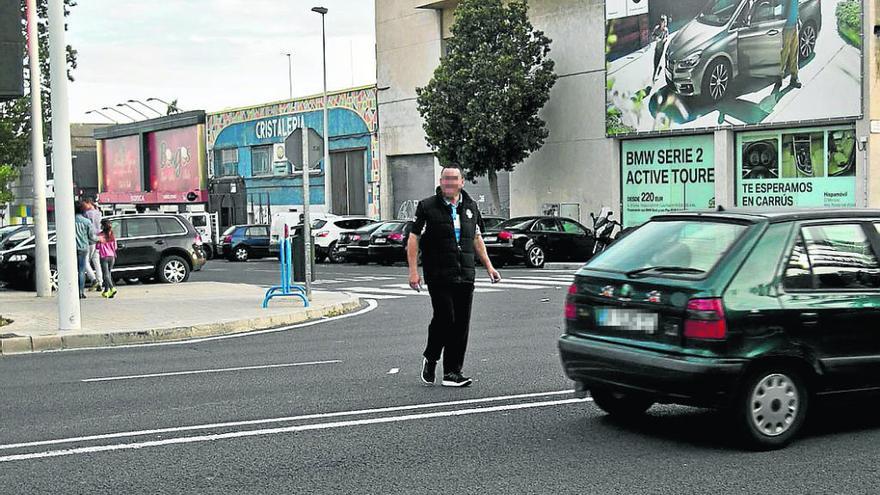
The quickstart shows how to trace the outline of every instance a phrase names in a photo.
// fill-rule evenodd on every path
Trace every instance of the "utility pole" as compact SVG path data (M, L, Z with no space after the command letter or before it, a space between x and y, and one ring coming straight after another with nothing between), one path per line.
M302 160L303 196L303 231L305 250L305 266L304 273L306 294L307 299L311 300L311 280L312 276L311 271L312 250L310 216L310 174L309 170L310 146L309 132L308 128L303 128L302 137Z
M43 130L41 92L41 75L39 55L38 40L36 0L27 0L26 6L27 24L27 43L30 77L31 113L31 161L33 168L33 212L35 227L35 276L37 297L50 297L52 293L48 238L48 224L46 198L47 171L43 143Z
M52 149L56 186L56 258L58 274L58 316L59 330L79 330L81 326L77 256L75 240L73 175L72 166L69 114L67 60L65 32L65 21L63 0L49 0L49 31L50 53L51 104L53 120L52 131L53 145Z
M324 7L315 7L311 10L321 15L322 25L322 41L323 73L323 130L324 152L325 201L326 213L332 213L333 207L331 166L329 154L328 107L327 84L326 44L325 19L328 9Z

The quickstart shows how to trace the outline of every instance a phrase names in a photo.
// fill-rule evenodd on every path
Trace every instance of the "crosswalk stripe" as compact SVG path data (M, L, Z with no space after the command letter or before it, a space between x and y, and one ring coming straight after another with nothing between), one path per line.
M347 293L353 296L366 299L375 299L379 300L394 299L401 299L407 296L397 295L370 294L357 292L353 292L347 291Z
M512 282L518 284L526 284L540 286L546 286L550 287L555 286L565 286L570 284L570 281L552 280L534 280L522 279L516 278L518 279L503 279L502 283ZM491 282L491 280L487 278L482 279L477 279L477 282Z
M503 282L498 283L484 282L476 282L475 285L477 287L490 287L500 289L539 289L544 287L532 285L514 284Z
M411 295L418 295L427 296L428 294L426 289L420 292L413 291L412 289L397 289L387 288L365 287L350 287L341 289L342 291L351 292L373 293L382 294L393 294L406 296Z
M479 288L475 288L475 292L482 293L498 292L502 292L502 290L491 288L481 288L477 287ZM382 287L398 289L396 288L411 290L408 284L395 284L391 285L386 285Z
M558 278L560 277L512 277L508 279L510 280L521 281L527 283L530 281L543 282L566 283L571 283L574 279L574 277Z

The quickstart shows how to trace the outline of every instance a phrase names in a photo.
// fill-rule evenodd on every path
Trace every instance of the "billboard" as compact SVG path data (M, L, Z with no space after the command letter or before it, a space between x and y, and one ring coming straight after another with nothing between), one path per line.
M98 163L100 183L99 188L101 201L110 203L117 202L137 202L138 198L143 199L144 186L143 181L143 170L139 134L98 141Z
M860 117L862 113L862 0L649 0L632 10L639 14L629 15L630 9L618 1L606 5L606 133L611 136L682 130L764 125Z
M199 200L206 201L206 168L204 146L204 125L197 125L148 133L145 138L148 152L151 183L151 191L158 203L175 202L185 202ZM198 197L194 200L191 192Z
M836 127L793 129L781 131L741 133L737 136L737 205L747 207L856 207L856 179L855 175L857 139L854 128L849 125Z
M715 207L714 139L712 135L697 135L676 137L632 140L621 141L622 221L625 227L638 225L647 221L654 215L666 212L696 209L710 209Z

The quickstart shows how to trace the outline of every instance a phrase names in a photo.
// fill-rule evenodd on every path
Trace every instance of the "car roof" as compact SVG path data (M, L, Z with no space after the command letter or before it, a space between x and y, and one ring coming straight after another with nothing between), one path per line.
M826 208L770 210L747 208L733 208L718 210L699 210L655 215L653 219L690 218L712 218L743 221L755 223L765 221L773 223L792 221L876 217L880 220L880 209L852 208Z

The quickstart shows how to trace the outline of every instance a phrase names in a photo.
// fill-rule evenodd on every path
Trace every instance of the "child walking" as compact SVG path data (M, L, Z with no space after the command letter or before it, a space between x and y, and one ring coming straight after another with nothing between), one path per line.
M115 264L117 249L117 245L114 233L110 221L105 219L100 222L101 231L98 236L97 250L100 257L100 261L103 277L103 289L102 296L106 298L113 298L117 294L117 290L113 281L112 270Z

